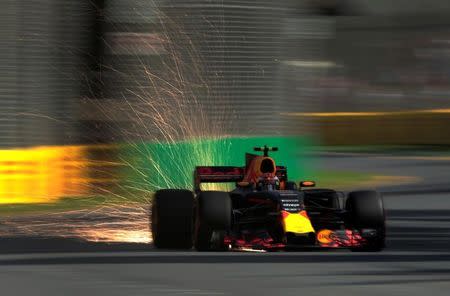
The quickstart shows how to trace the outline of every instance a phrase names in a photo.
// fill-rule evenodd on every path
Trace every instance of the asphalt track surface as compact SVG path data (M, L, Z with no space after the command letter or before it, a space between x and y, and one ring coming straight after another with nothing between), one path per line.
M372 169L404 175L413 173L426 179L421 190L408 188L387 188L384 200L388 218L388 244L386 250L380 253L352 253L346 250L313 252L309 251L282 253L202 253L179 251L160 251L144 245L106 245L59 239L52 240L18 239L0 239L0 295L193 295L393 295L450 295L450 194L444 188L446 180L439 172L444 173L448 168L441 162L431 163L427 161L410 165L411 160L392 161L387 159L385 164L379 159L374 161ZM426 193L429 176L438 175L439 189L431 193ZM365 159L353 158L342 162L357 169ZM342 157L327 161L330 167L339 167Z

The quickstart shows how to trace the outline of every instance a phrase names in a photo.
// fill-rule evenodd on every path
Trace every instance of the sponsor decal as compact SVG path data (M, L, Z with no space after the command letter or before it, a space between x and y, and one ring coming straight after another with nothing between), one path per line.
M333 242L334 240L334 236L335 236L334 232L328 229L323 229L317 233L317 239L320 243L325 244L329 244Z
M300 201L296 198L294 199L281 199L281 204L284 210L288 211L289 212L297 212L300 210L301 204L300 206Z

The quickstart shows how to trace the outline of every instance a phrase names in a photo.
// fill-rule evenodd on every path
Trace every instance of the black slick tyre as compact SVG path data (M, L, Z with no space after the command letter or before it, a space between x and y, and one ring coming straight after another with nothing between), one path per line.
M351 227L358 230L367 229L371 229L376 230L376 235L373 237L368 237L367 242L363 245L353 248L352 251L361 251L374 252L381 251L385 246L385 214L382 197L377 191L356 191L349 193L346 203L346 209L349 215L348 220L350 228Z
M191 249L193 244L194 220L194 197L192 191L177 189L164 189L156 192L152 203L151 220L151 228L154 245L158 248Z
M196 211L196 218L194 246L199 251L223 250L227 247L223 246L223 242L213 241L213 237L217 237L219 239L223 238L223 234L227 232L231 228L232 216L232 209L231 198L227 192L213 191L202 191L198 196Z

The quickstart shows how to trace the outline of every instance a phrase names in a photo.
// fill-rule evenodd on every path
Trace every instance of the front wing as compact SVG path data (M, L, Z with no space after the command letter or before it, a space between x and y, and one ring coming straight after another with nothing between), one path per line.
M230 250L243 251L251 250L274 251L295 248L348 248L358 248L368 244L371 239L378 235L376 230L368 229L362 231L349 229L341 230L335 230L323 229L316 232L316 241L309 244L291 244L288 242L281 243L274 240L267 231L264 230L252 232L244 232L234 236L232 235L225 236L224 243Z

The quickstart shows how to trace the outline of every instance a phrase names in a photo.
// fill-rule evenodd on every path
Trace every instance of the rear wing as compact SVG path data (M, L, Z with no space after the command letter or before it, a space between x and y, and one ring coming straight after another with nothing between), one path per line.
M237 182L241 181L244 177L244 167L224 166L199 166L195 168L194 177L194 190L196 191L200 190L200 183L214 183Z
M243 180L245 175L245 167L223 166L197 166L194 173L194 190L199 192L201 183L216 183L239 182ZM287 170L285 166L276 166L276 175L280 181L287 181Z

